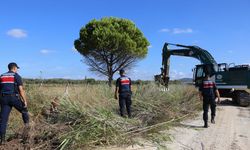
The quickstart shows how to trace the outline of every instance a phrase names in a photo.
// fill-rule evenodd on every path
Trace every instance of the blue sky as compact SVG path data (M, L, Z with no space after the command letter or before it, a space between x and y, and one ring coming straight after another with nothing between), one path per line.
M128 0L124 1L114 0L39 0L41 1L27 0L23 1L17 0L0 1L0 73L6 72L8 63L14 61L18 63L21 68L20 73L23 77L30 78L64 78L81 79L85 77L103 79L105 77L98 77L93 73L88 71L88 67L80 61L83 57L73 49L73 41L78 38L80 28L93 19L98 19L111 16L129 19L133 21L149 41L150 45L147 57L139 62L139 63L127 73L134 79L153 79L153 75L159 74L161 65L161 52L164 42L178 43L189 45L197 45L209 51L219 63L223 62L241 64L250 64L250 0L142 0ZM176 57L171 57L171 75L172 79L187 77L192 77L192 68L200 62L194 59L174 56Z

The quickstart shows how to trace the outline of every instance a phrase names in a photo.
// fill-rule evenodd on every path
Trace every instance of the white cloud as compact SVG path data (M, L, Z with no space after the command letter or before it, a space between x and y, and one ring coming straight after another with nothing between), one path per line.
M164 28L159 31L160 32L170 32L172 30L165 28Z
M54 51L46 49L42 49L41 51L40 49L40 53L45 55L50 53L54 52Z
M161 32L165 32L173 34L182 34L193 33L193 29L189 28L182 28L184 29L180 28L176 28L170 29L164 28L159 31Z
M178 34L187 33L191 33L194 31L190 28L185 29L175 28L174 28L173 30L173 34Z
M153 47L152 45L149 45L148 48L149 49Z
M5 33L9 36L16 38L24 38L28 36L26 31L21 29L12 29L6 32L8 33Z

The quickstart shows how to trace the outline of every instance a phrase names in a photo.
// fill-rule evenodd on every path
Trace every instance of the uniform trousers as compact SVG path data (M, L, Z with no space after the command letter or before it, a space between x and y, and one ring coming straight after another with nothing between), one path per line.
M24 107L24 103L18 98L20 97L14 96L1 96L0 99L1 108L0 117L0 134L1 136L5 135L8 121L9 115L13 107L19 111L22 115L23 122L26 124L27 123L29 123L29 118L28 111L26 107Z
M208 120L208 113L209 107L210 105L211 113L211 117L213 120L216 114L216 102L214 97L204 97L203 100L203 119L206 123Z

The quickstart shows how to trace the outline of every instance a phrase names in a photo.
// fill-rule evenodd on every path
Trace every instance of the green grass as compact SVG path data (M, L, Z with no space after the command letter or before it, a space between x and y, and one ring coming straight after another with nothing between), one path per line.
M193 86L183 85L171 85L168 92L159 91L159 87L152 83L152 84L133 86L132 109L132 119L123 118L118 115L118 101L114 97L114 89L110 88L106 85L56 85L44 85L40 87L37 85L26 85L27 96L29 101L29 110L31 113L34 126L33 138L38 139L33 145L34 148L44 144L43 149L50 149L57 148L65 149L74 148L76 149L85 147L87 148L110 145L116 145L131 144L135 142L132 137L137 137L141 136L150 140L155 141L167 140L167 137L157 137L158 132L165 129L182 116L195 114L200 107L197 95L197 91ZM10 123L8 135L10 136L19 130L21 122L20 115L14 110L10 119ZM56 96L59 100L60 106L58 107L59 112L45 117L42 115L44 110L49 110L50 103Z

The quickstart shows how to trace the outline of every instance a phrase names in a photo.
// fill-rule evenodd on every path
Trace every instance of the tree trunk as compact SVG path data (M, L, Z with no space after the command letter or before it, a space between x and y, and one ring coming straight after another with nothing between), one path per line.
M108 78L108 83L109 87L112 87L113 75L110 74Z
M110 57L107 67L109 68L107 68L108 70L108 75L109 73L108 78L108 84L110 88L112 87L113 75L114 74L113 71L113 64L112 66L113 62L113 54L111 54Z

